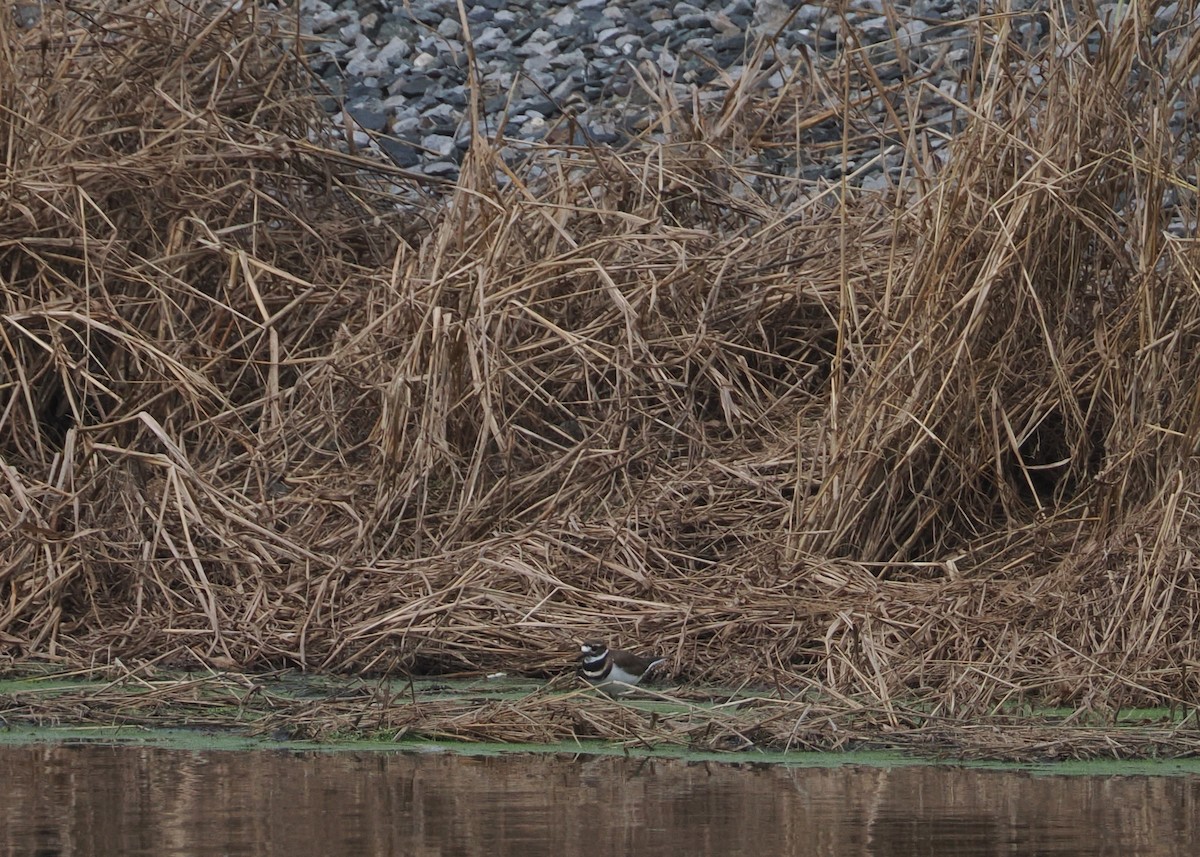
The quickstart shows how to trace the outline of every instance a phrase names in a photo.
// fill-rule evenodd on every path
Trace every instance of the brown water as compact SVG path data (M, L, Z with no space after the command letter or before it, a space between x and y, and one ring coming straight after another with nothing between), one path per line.
M555 855L939 855L1196 855L1200 844L1200 777L1068 777L928 767L814 769L740 766L599 757L506 756L476 759L450 755L188 751L135 747L41 745L0 747L0 855L425 855Z

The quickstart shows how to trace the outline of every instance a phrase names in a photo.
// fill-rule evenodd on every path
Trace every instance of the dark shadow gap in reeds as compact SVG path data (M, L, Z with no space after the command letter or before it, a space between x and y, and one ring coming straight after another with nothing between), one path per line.
M145 2L50 6L32 30L0 17L0 350L0 652L76 665L137 660L254 669L292 665L341 671L561 671L581 635L663 650L676 677L787 688L819 685L836 699L882 711L914 699L943 718L971 717L1025 699L1100 707L1195 700L1198 398L1200 312L1193 135L1200 38L1188 27L1149 28L1162 3L1132 4L1105 20L1047 15L1047 39L1031 56L1011 15L982 17L964 90L951 94L924 83L921 69L885 85L869 45L787 67L762 48L744 76L677 103L668 82L641 73L637 83L655 118L624 148L530 146L514 167L480 131L452 192L421 204L403 173L333 147L294 44L262 10ZM861 192L850 181L795 178L839 151L859 165L902 151L890 191ZM956 116L951 140L923 119L932 104Z

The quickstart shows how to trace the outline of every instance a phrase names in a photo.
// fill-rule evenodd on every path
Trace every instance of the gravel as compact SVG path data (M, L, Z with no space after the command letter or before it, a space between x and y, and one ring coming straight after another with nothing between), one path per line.
M639 80L666 79L685 104L699 87L710 98L721 97L721 81L739 80L759 35L774 37L766 58L783 64L765 83L769 88L785 85L785 75L812 57L832 57L852 38L866 47L884 83L909 75L932 75L934 84L954 93L960 70L971 63L975 35L965 21L979 13L979 3L968 0L917 0L911 3L855 0L843 19L824 4L797 4L774 0L731 0L679 2L672 0L482 0L464 5L477 62L486 130L493 131L503 123L507 138L536 143L557 132L556 142L617 144L644 130L652 115ZM334 120L361 145L370 131L383 133L377 145L399 165L453 179L469 142L466 37L454 0L416 0L408 5L370 0L300 0L302 28L320 39L310 49L310 64L337 98L328 100ZM806 164L803 172L836 177L846 170L856 183L871 187L886 185L886 174L897 165L884 155L861 170L835 152L824 164ZM818 145L840 139L841 129L831 122L804 142ZM883 103L866 91L867 111L885 115ZM574 115L573 136L563 119ZM946 113L944 100L935 112Z
M824 3L796 3L789 0L481 0L463 3L479 74L486 132L502 126L509 140L537 142L557 133L551 142L619 144L633 134L643 132L653 113L639 81L666 78L683 104L698 90L707 98L721 98L720 82L740 79L759 36L773 39L766 60L779 60L783 68L767 78L767 87L784 86L786 72L830 59L849 44L863 45L882 83L926 78L919 108L935 148L961 118L937 92L963 99L960 73L974 62L975 34L969 19L995 10L987 0L850 0L843 17ZM344 135L352 135L357 145L377 145L398 165L453 180L469 143L466 36L456 0L341 0L300 0L301 29L319 38L310 50L310 63L333 95L326 103ZM799 142L808 161L783 166L803 174L837 178L844 173L860 186L884 188L898 171L902 152L854 152L854 160L842 161L840 125L832 119ZM1003 6L1019 14L1011 22L1016 38L1031 47L1048 31L1041 0L1012 0ZM860 130L889 127L886 106L873 89L864 89ZM1100 2L1100 19L1120 13L1126 2ZM1160 31L1173 23L1162 9L1151 24ZM908 103L900 97L890 106L903 111ZM563 121L568 113L576 118L573 126Z
M960 75L974 60L975 34L969 19L995 10L987 0L850 0L843 17L830 8L841 4L797 3L786 0L572 0L480 0L463 4L481 83L486 132L502 126L509 140L558 142L618 144L644 130L652 115L639 81L666 78L683 104L698 90L707 98L721 98L721 82L739 79L760 36L773 40L765 58L783 64L765 85L780 88L790 70L831 59L849 44L861 44L883 84L926 78L919 107L935 148L960 119L938 91L952 98L965 98ZM408 4L386 0L300 0L301 28L319 38L311 50L311 65L338 99L330 99L330 113L360 146L371 136L396 164L453 180L469 143L466 37L455 0L413 0ZM811 130L799 143L809 161L784 166L802 174L838 178L845 172L859 186L882 188L897 171L902 153L856 152L857 165L841 158L842 127L832 120ZM1029 47L1046 34L1048 25L1041 0L1011 0L1013 31ZM873 90L864 89L859 131L889 126L886 106ZM1122 2L1100 2L1100 16L1121 14ZM1172 24L1170 17L1160 13L1151 24L1160 29ZM898 97L890 107L904 111L907 101Z
M341 133L359 146L377 147L398 165L444 179L454 179L470 141L467 36L476 55L485 133L502 127L509 141L618 145L646 129L654 114L641 81L666 80L680 103L723 97L722 87L743 77L760 37L770 41L763 61L781 64L764 85L781 88L791 70L823 65L851 45L861 45L883 84L923 80L926 86L909 86L888 106L865 82L852 136L869 142L872 130L891 126L888 107L903 114L919 91L919 120L929 128L930 148L937 148L961 120L950 100L968 97L960 80L973 63L976 33L970 20L1002 6L1016 14L1011 21L1014 38L1032 49L1048 30L1044 0L913 0L857 0L836 4L765 0L465 0L466 32L455 0L299 0L301 30L311 37L308 62L323 81L325 106ZM845 174L859 186L883 187L898 170L903 153L864 149L843 160L841 124L832 119L806 131L790 161L773 166L809 177L838 178ZM1172 7L1162 7L1149 24L1152 38L1179 24ZM1127 0L1096 3L1101 22L1129 12ZM1179 104L1169 120L1174 133L1196 124ZM22 27L37 19L35 4L17 3L14 14ZM276 0L292 18L297 0ZM505 148L520 158L521 145Z

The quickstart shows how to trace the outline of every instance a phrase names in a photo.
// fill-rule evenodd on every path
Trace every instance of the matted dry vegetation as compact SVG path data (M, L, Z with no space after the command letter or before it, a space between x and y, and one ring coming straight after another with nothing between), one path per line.
M884 85L861 50L802 65L783 90L766 88L770 63L711 97L677 104L663 82L642 78L659 120L625 150L532 148L520 168L507 169L481 128L455 188L438 192L366 156L328 146L305 68L264 12L155 0L47 5L41 25L24 31L0 15L0 485L0 649L6 660L260 670L290 666L365 675L506 670L537 676L565 672L581 636L664 652L677 680L760 686L783 698L820 689L827 712L877 712L880 728L895 728L898 705L962 728L1016 700L1111 712L1129 704L1194 705L1200 690L1197 436L1200 431L1200 248L1166 232L1171 210L1195 223L1196 138L1167 125L1173 109L1199 116L1200 30L1182 18L1160 37L1147 24L1164 3L1131 4L1117 20L1048 18L1048 44L1030 57L1005 14L980 18L969 105L919 81ZM790 171L840 150L862 163L888 145L907 153L901 184L883 195L789 179ZM962 128L943 147L920 121L920 102L958 110ZM510 718L539 737L536 700ZM888 123L873 124L870 100L886 101Z

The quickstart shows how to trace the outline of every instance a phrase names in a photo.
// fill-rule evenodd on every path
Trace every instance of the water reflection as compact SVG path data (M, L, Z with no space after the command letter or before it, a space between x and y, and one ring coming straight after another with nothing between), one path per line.
M673 761L513 756L477 759L440 755L192 752L130 747L0 747L0 855L139 855L468 854L489 853L490 857L591 854L684 855L710 854L867 855L875 857L926 855L1193 855L1200 826L1200 777L1053 777L947 768L811 769L693 764Z

